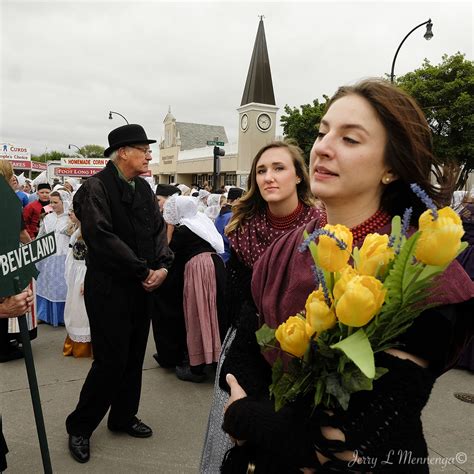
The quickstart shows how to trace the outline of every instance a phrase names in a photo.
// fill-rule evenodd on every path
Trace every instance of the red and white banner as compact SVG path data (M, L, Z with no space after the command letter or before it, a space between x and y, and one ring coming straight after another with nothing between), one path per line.
M55 167L54 172L55 176L88 177L93 175L99 171L104 168L92 167L77 167L69 166L71 167L64 166L62 167ZM139 176L146 177L151 177L152 175L151 170L149 170L145 173Z
M101 168L105 167L109 159L107 158L93 157L89 158L81 157L61 157L61 165L66 166L72 166L93 167L97 167Z
M69 167L63 166L65 167L57 167L53 170L56 176L62 176L89 177L95 174L103 168L95 167Z
M42 162L31 161L31 169L37 171L45 171L47 168L47 164Z
M12 161L12 160L17 161L31 161L31 153L29 148L27 147L15 145L8 143L1 143L0 154L0 159L6 159Z
M7 160L11 162L14 169L26 170L43 171L47 169L47 165L46 163L31 161L27 161Z

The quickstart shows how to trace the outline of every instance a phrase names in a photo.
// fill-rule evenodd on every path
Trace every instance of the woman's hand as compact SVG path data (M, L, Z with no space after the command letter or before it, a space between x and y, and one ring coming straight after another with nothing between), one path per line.
M230 395L229 399L224 408L224 413L231 404L237 400L247 397L246 393L243 389L238 383L237 379L231 374L226 374L226 381L230 388ZM240 446L246 442L243 440L238 440L230 436L231 440L236 444Z
M238 383L237 379L231 374L226 374L226 380L230 388L230 396L228 401L225 406L224 411L226 411L229 405L230 405L237 400L243 398L247 397L246 393L243 389Z

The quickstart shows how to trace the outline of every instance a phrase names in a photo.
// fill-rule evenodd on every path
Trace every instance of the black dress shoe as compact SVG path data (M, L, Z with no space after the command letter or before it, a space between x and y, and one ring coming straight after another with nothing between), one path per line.
M71 435L70 433L69 438L69 442L68 444L70 453L75 460L80 463L85 463L89 461L90 457L90 450L89 439L88 437Z
M202 373L193 373L189 365L185 366L176 366L175 372L178 379L185 381L188 381L196 383L202 383L207 379L206 374Z
M8 347L7 351L4 353L0 353L0 363L2 363L6 362L23 358L24 356L23 350L17 347L10 346L12 347Z
M109 426L109 430L116 432L124 432L134 437L141 438L147 438L152 436L153 432L151 428L145 424L139 419L135 417L131 425L127 427L123 428L116 428Z
M156 354L153 354L153 357L160 367L166 369L174 369L176 365L176 364L169 363L161 360L159 357L158 353L154 353Z

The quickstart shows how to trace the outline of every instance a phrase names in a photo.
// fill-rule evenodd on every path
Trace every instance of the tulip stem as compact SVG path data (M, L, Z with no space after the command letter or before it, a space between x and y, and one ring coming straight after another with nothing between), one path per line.
M351 335L353 331L353 327L352 326L348 326L348 329L347 336L350 336Z

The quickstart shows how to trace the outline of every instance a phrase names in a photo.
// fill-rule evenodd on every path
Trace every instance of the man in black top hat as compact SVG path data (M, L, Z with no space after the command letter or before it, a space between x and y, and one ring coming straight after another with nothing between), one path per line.
M82 234L88 249L86 274L84 284L85 303L90 323L94 361L83 386L77 408L67 417L66 426L69 436L69 450L76 461L83 463L90 459L89 438L110 408L107 425L111 431L124 432L135 437L144 438L152 435L153 430L136 417L141 391L142 368L150 324L151 294L166 278L173 256L167 244L165 225L155 197L148 183L138 176L147 171L152 155L148 145L157 141L149 139L141 125L129 124L111 131L108 137L109 145L103 154L111 159L104 169L87 180L74 196L74 210L81 222Z

